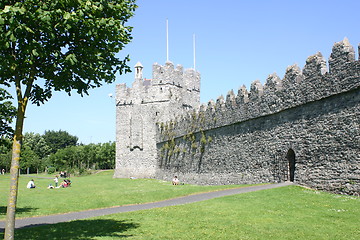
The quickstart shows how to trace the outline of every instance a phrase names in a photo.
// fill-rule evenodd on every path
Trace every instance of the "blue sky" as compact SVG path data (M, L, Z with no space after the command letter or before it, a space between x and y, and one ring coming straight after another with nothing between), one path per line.
M360 0L344 0L340 1L330 0L223 0L219 1L211 0L138 0L139 9L129 23L133 28L133 40L118 56L123 56L129 54L131 59L129 66L133 67L138 60L144 65L144 77L152 79L152 63L164 64L166 60L166 18L169 22L169 58L175 65L180 64L187 68L193 67L193 34L196 33L196 68L201 74L201 102L205 103L212 99L216 100L220 95L225 95L233 88L235 93L242 84L249 88L252 81L259 80L264 83L268 75L275 72L282 78L288 65L297 64L302 68L308 56L320 51L327 60L330 55L333 44L347 37L358 55L358 45L360 41L359 21ZM115 94L115 84L125 83L130 87L134 77L134 73L118 76L115 83L91 90L89 96L81 97L75 93L70 97L64 92L55 92L50 101L39 107L32 105L28 105L24 127L24 132L33 132L43 134L45 130L64 130L78 137L80 142L87 144L92 143L115 141L115 100L108 95Z

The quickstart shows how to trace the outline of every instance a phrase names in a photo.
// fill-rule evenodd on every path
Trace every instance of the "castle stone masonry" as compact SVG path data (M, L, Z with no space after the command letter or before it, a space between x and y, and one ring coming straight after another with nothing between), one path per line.
M342 41L334 44L328 65L320 52L309 57L303 69L295 65L288 67L283 80L275 74L270 74L263 86L258 80L252 83L249 90L244 86L240 87L236 95L231 89L225 99L221 96L216 100L200 106L200 74L192 69L185 70L180 66L175 67L168 61L164 66L153 64L153 79L147 80L142 78L142 65L138 62L135 67L135 81L130 89L124 83L117 86L116 96L117 128L116 170L114 177L126 177L155 178L169 180L177 174L183 182L198 184L232 184L293 181L299 184L318 189L339 193L360 195L360 61L355 59L355 51L346 38Z
M115 177L155 177L158 169L157 142L157 123L167 121L179 114L183 114L187 111L193 109L198 109L200 100L200 74L191 69L185 70L179 65L175 68L171 62L167 62L164 67L155 63L153 66L153 78L145 81L142 77L143 66L138 62L135 66L135 81L130 89L124 84L117 85L116 93L117 123L117 139L116 166Z

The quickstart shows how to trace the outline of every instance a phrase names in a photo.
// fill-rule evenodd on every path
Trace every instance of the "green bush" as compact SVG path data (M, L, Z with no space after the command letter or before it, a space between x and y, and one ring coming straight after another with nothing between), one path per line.
M48 167L47 169L47 173L50 174L56 173L54 172L56 171L55 167Z

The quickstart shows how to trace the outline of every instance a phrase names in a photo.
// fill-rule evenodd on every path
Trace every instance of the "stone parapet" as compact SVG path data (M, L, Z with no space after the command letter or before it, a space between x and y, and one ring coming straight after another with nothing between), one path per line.
M230 184L293 181L303 185L332 192L359 195L360 189L360 62L354 58L355 54L353 47L345 39L334 45L329 61L329 70L321 52L309 57L303 69L295 65L288 67L282 79L274 73L269 76L263 86L258 80L252 83L249 91L242 85L235 94L233 90L229 91L225 99L222 95L216 100L200 106L198 110L191 110L168 121L157 123L157 144L158 168L155 175L159 178L167 179L169 175L177 175L186 182L200 184Z

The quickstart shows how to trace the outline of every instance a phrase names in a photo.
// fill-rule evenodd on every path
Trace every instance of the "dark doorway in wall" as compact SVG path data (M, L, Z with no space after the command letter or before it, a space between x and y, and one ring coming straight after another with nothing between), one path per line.
M286 156L289 164L289 169L290 181L292 182L294 181L295 171L295 153L291 147L288 151Z

